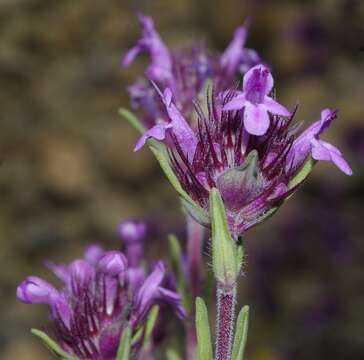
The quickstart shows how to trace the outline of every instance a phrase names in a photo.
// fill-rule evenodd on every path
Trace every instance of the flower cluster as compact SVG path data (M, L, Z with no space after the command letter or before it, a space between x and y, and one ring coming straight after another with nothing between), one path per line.
M181 305L179 295L172 289L168 288L163 285L167 280L166 268L162 261L158 261L149 275L145 271L140 265L140 260L142 255L142 246L141 242L145 233L145 225L140 222L125 222L120 227L120 233L125 241L126 255L120 251L106 251L97 245L90 246L86 251L84 258L75 260L68 265L47 264L53 272L63 283L62 289L57 289L49 283L35 276L30 276L17 287L17 296L20 301L29 304L45 304L49 306L51 320L56 340L67 353L78 358L99 360L114 359L117 352L121 335L126 328L130 328L134 336L141 329L142 334L139 340L134 343L132 348L133 358L137 355L140 350L144 334L143 326L153 305L163 303L171 305L177 315L182 318L186 315Z
M193 101L204 96L204 89L207 81L213 78L217 88L221 90L234 84L236 80L236 74L243 74L251 67L259 63L260 59L256 51L244 47L248 31L248 25L246 24L236 29L232 41L222 54L209 52L204 42L197 42L189 48L173 50L169 50L154 27L153 21L150 17L139 14L139 19L142 29L142 36L135 46L129 50L123 59L123 67L129 66L138 54L145 52L149 53L151 62L144 73L148 81L141 80L128 88L133 108L140 108L143 112L143 123L148 128L160 123L164 124L169 121L156 93L150 83L152 81L162 88L169 88L175 96L176 105L188 121L192 122L192 117L194 110Z
M291 112L272 97L272 91L274 83L272 74L266 66L259 64L250 69L244 76L242 91L232 87L216 93L215 88L207 93L208 101L207 111L197 104L198 126L193 128L177 106L178 102L173 100L173 91L167 87L163 93L156 87L170 121L155 126L145 132L136 145L136 151L150 138L165 142L170 149L170 161L182 187L195 202L207 213L209 209L209 193L212 188L216 188L220 191L226 210L229 229L235 238L243 234L247 229L260 222L274 211L287 198L294 192L304 179L295 178L309 159L331 161L347 175L351 175L352 171L339 150L334 146L322 140L321 136L338 114L328 108L322 111L321 118L300 135L297 135L300 126L292 123L296 110Z

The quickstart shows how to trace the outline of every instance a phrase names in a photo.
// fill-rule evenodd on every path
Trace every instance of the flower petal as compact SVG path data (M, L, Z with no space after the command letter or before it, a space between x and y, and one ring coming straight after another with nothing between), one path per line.
M245 106L246 102L245 95L244 97L243 93L239 92L239 94L226 104L223 106L223 110L226 111L235 110L239 110L241 109Z
M162 100L166 107L167 112L172 124L173 132L177 139L183 151L189 156L193 156L195 150L197 145L197 138L195 134L181 113L175 105L172 100L172 91L168 88L165 89L163 95L157 86L153 83Z
M256 136L264 135L267 131L269 127L270 121L269 116L265 108L259 105L254 105L248 102L247 102L245 107L244 116L244 126L247 132L253 135L258 135Z
M320 140L320 141L325 148L330 152L332 162L343 172L350 177L353 173L351 168L347 162L344 158L340 150L333 145L324 141Z
M312 150L312 155L313 159L318 160L326 161L330 161L331 159L331 152L324 146L322 141L314 138L314 139L311 140Z
M235 30L234 35L232 40L221 56L220 61L221 66L227 73L232 74L236 71L240 63L243 53L244 49L244 45L247 37L247 26L240 26Z
M291 115L290 111L270 97L266 96L264 99L264 105L269 112L275 115L283 116L288 117Z
M160 287L159 288L159 299L163 301L165 301L171 305L176 313L176 314L180 319L184 319L186 316L186 312L181 303L181 297L176 292Z
M270 93L269 92L273 89L274 81L272 76L269 70L265 65L259 64L250 69L244 76L243 83L243 90L248 101L250 96L257 97L258 95L262 98Z
M134 152L138 151L144 146L146 142L149 138L153 138L160 141L164 140L166 135L166 130L172 127L172 123L161 123L163 124L158 124L154 126L150 129L145 132L140 138L134 148Z

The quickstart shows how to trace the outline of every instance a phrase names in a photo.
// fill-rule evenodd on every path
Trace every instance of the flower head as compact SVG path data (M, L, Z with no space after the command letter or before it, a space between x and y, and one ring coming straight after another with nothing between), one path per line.
M224 106L224 110L237 110L244 109L244 125L247 132L253 135L264 135L269 128L270 120L269 114L289 117L290 113L287 109L275 101L272 97L268 96L272 90L274 82L271 74L268 68L263 65L257 65L249 70L244 76L243 85L243 92L237 92L236 96Z
M114 359L118 348L121 333L127 327L131 328L133 335L142 327L153 304L162 303L171 304L179 317L184 317L185 313L181 305L179 296L174 290L163 287L166 276L166 270L162 262L158 262L150 274L146 274L142 268L138 268L139 274L137 281L133 275L135 269L129 267L128 262L124 254L118 251L104 251L100 252L100 248L94 246L86 251L85 259L76 260L68 265L56 265L50 264L50 268L63 282L62 289L57 289L38 277L30 276L17 287L17 298L21 301L28 304L45 304L49 306L51 321L53 325L55 337L63 349L68 353L81 359L92 359L99 360ZM132 349L135 357L140 349L140 343L135 343Z
M293 181L311 153L314 160L332 160L345 174L350 174L351 170L338 149L318 138L336 115L327 109L322 112L321 120L311 126L297 138L298 126L292 124L295 111L291 114L267 95L272 90L273 80L269 70L262 66L251 69L244 79L244 93L237 96L234 89L215 95L214 91L208 95L208 108L206 112L197 104L196 111L199 117L197 129L189 127L186 138L180 131L171 113L167 111L170 121L169 135L173 144L165 143L170 149L170 160L175 173L183 189L207 214L209 209L209 195L212 188L217 188L221 193L225 208L230 231L236 238L251 227L260 222L278 208L281 203L292 194L303 180ZM248 124L250 120L249 111L264 113L263 119L268 118L267 129L259 135L252 135ZM235 100L235 105L241 100L243 109L233 106ZM259 129L260 116L255 119ZM164 104L171 107L171 101ZM179 119L184 117L179 113ZM197 215L191 212L192 217Z

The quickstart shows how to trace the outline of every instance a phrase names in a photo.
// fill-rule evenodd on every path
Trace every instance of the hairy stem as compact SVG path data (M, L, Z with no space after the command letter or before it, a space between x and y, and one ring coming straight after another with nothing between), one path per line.
M231 358L233 335L234 337L234 319L235 313L236 291L236 285L231 287L227 288L222 284L218 282L217 289L217 326L216 343L215 360L230 360Z

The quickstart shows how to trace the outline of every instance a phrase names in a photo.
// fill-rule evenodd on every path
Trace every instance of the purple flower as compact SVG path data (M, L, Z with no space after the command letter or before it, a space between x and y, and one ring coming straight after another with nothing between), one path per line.
M143 30L142 38L138 41L136 45L128 51L123 60L123 66L129 66L138 54L144 51L149 52L152 62L148 67L146 73L148 78L158 82L170 81L172 74L172 62L171 55L154 27L154 22L150 17L139 14L138 17Z
M128 66L141 51L148 51L151 56L151 63L146 70L146 78L153 81L163 89L170 88L175 96L175 104L177 108L188 122L192 122L191 116L194 112L193 100L202 96L207 80L211 80L219 91L233 85L236 80L236 75L244 73L251 67L261 62L257 53L251 49L245 49L244 45L247 35L247 26L240 26L235 32L233 39L225 51L221 54L209 52L204 42L196 42L188 48L178 49L169 51L163 43L159 34L155 31L152 19L146 16L140 15L139 17L143 32L142 38L138 42L125 56L123 62L124 66ZM133 108L141 108L143 124L148 128L158 125L154 128L153 137L163 139L169 122L163 107L161 108L158 94L148 82L138 80L134 85L127 87Z
M321 118L300 135L295 141L290 152L289 157L292 163L290 166L296 168L302 165L310 152L314 160L332 161L339 169L347 175L352 175L352 171L349 165L343 157L341 152L334 146L320 139L320 135L327 129L333 120L337 117L337 113L329 109L324 109L321 113Z
M61 347L72 356L82 359L105 360L115 358L119 344L121 333L126 326L131 327L133 336L143 325L150 310L154 304L163 303L171 305L179 317L183 317L185 314L180 302L180 297L174 290L163 286L166 281L166 269L160 261L150 275L146 275L144 268L129 268L125 256L119 251L105 251L96 263L95 257L90 256L90 247L86 253L87 258L93 261L81 259L75 260L69 265L49 265L63 281L62 289L58 290L50 284L39 278L30 276L17 287L17 298L21 301L28 304L45 304L49 306L50 316L54 331L54 335ZM135 343L132 348L133 356L137 358L140 348L140 343ZM139 276L128 276L137 272Z
M243 57L244 51L244 45L246 41L248 32L247 30L247 26L240 26L235 30L233 38L231 42L220 57L220 65L227 73L231 74L235 73Z
M208 95L208 108L206 112L199 106L195 107L199 117L197 129L190 129L185 139L178 126L172 126L169 131L173 144L168 144L171 164L183 189L207 214L209 210L209 193L212 188L217 188L222 196L231 233L237 238L247 230L260 222L279 207L298 187L301 180L290 185L304 163L312 153L314 159L324 160L331 159L349 174L348 166L337 149L321 141L318 137L331 121L332 115L325 111L322 120L312 126L296 139L297 125L291 126L295 112L287 120L285 111L281 110L282 115L270 116L267 130L261 136L252 136L246 129L246 109L239 111L224 110L236 98L234 89L215 95L214 91ZM244 101L248 103L271 88L273 81L269 72L257 68L259 80L257 87L249 86L250 76L245 81L245 89L250 89ZM192 210L191 215L202 224L206 224L206 217L200 219ZM264 101L269 103L270 99L265 95ZM172 124L173 124L172 113L168 112ZM196 139L192 147L190 138Z
M174 135L180 143L182 148L186 155L190 155L194 153L197 143L197 139L193 131L187 122L172 101L172 92L169 88L165 89L163 94L157 89L164 104L168 115L171 122L163 124L158 124L153 127L144 133L136 145L134 151L138 151L145 143L147 139L152 138L159 140L164 140L166 136L166 130L171 129Z
M236 96L224 106L224 110L237 110L244 109L244 125L247 132L253 135L264 135L268 130L270 123L270 118L269 113L273 115L277 115L285 117L289 117L290 113L287 109L278 103L268 95L272 90L274 82L271 74L268 68L263 65L257 65L249 70L244 76L243 85L243 92L237 92L237 96Z
M128 260L131 267L138 267L144 251L144 242L146 235L146 225L143 221L137 220L129 220L125 221L118 226L120 236L125 244L125 249Z

